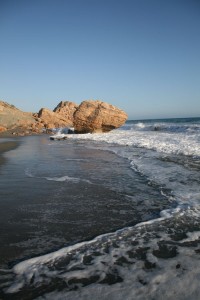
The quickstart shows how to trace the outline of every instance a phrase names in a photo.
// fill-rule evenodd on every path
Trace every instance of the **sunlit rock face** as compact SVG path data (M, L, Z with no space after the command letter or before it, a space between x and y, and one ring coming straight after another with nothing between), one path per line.
M45 128L55 128L64 127L73 126L73 115L78 106L78 105L72 102L68 101L61 101L54 109L53 111L49 110L50 109L43 108L39 111L38 116L45 126Z
M122 110L114 106L102 101L96 100L87 100L82 102L76 110L74 114L74 126L75 132L80 133L90 133L105 132L109 132L109 131L120 127L124 124L128 117L126 113Z
M54 128L65 127L71 125L72 122L62 114L54 112L46 108L43 108L39 111L38 116L40 120L44 125L45 128Z
M70 126L73 125L73 117L74 113L78 107L78 105L76 103L68 101L62 101L55 107L56 108L52 111L59 114L65 117L66 121Z
M74 102L66 101L62 101L57 105L53 111L42 107L38 113L26 113L21 111L12 105L2 101L0 101L0 132L16 129L15 131L19 129L20 133L30 134L33 133L39 133L46 129L50 129L64 127L74 127L76 133L88 133L107 132L113 129L121 127L127 119L127 114L122 110L105 102L97 100L87 100L78 105Z
M8 102L0 101L0 121L1 131L5 131L6 130L11 129L17 126L22 126L26 127L31 125L31 124L35 123L35 120L32 114L33 113L30 113L24 112L18 109L13 105L6 103Z

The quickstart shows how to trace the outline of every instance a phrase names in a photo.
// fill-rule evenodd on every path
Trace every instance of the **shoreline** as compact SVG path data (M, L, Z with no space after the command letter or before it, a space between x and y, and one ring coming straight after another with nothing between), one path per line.
M30 132L25 132L23 129L22 131L18 130L5 130L7 131L0 132L0 139L5 138L15 138L19 137L40 135L45 134L41 132L42 133Z
M15 149L19 146L20 142L15 140L16 141L8 141L10 140L6 141L0 142L0 166L4 163L6 159L3 155L4 153ZM10 137L5 137L5 139L7 139Z

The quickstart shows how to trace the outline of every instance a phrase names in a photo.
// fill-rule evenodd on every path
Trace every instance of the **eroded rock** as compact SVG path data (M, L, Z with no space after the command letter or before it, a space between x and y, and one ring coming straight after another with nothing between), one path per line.
M68 125L72 126L73 124L73 117L74 113L78 107L78 105L76 103L68 101L62 101L55 107L56 108L52 111L61 115L68 121Z
M64 118L66 117L62 114L54 112L46 108L42 108L39 112L38 115L39 120L40 118L40 122L44 124L44 127L49 129L51 128L66 127L72 124L69 122L68 118Z
M102 101L96 100L88 100L82 102L77 109L74 114L74 128L77 133L88 133L105 132L109 132L109 131L120 127L124 124L128 117L126 113L122 110L114 106Z
M125 112L118 108L105 102L97 100L88 100L82 102L79 106L73 102L67 101L62 101L55 107L54 111L46 108L40 109L39 113L29 113L21 111L14 106L0 100L0 132L8 131L12 133L27 134L46 132L50 133L53 128L66 127L74 127L76 133L84 133L107 132L113 129L118 128L124 124L127 118L127 114Z
M24 112L18 109L14 106L2 101L0 101L0 126L8 130L14 128L18 126L22 126L26 127L36 122L35 121L35 120L32 114L33 113Z

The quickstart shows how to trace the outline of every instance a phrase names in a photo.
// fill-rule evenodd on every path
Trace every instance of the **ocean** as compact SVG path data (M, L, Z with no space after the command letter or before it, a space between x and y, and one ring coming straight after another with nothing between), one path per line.
M13 299L94 300L165 300L169 299L192 300L200 300L200 118L186 118L184 119L171 119L128 121L120 128L104 134L68 134L66 140L51 141L47 135L0 139L0 148L6 149L6 143L12 143L12 150L2 153L0 169L0 299Z

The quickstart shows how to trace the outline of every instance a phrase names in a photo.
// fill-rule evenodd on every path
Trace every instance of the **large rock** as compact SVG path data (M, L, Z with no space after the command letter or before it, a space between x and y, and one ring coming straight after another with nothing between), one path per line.
M74 114L74 126L75 132L80 133L88 133L103 132L107 132L113 129L121 127L124 124L128 117L126 113L120 109L114 106L104 102L97 100L98 101L90 100L81 102Z
M67 119L69 118L64 118L66 117L62 114L57 113L50 110L46 108L43 108L39 111L38 116L38 117L42 123L43 123L45 128L53 128L64 127L71 126L72 124L72 122Z
M76 103L68 101L61 101L56 107L53 111L63 116L71 127L73 124L73 115L76 110L78 107L78 105Z
M45 128L49 128L68 127L73 126L73 115L78 106L78 105L72 102L68 101L62 101L55 107L56 108L52 111L46 108L43 108L39 111L38 116L39 120L43 123Z
M61 127L69 127L74 126L76 132L81 133L106 132L119 127L123 125L127 118L127 114L116 107L101 101L95 101L92 100L88 101L83 101L79 106L72 102L68 101L61 101L53 111L45 108L43 108L37 113L27 113L21 111L12 105L2 101L0 101L0 133L8 130L12 133L18 134L25 134L40 133L44 131L45 128L49 133L49 129Z
M18 109L14 106L2 101L0 101L0 126L5 129L2 130L1 128L1 131L14 128L18 126L23 126L25 127L30 126L30 125L35 123L35 120L32 114L33 113L30 113L24 112Z

